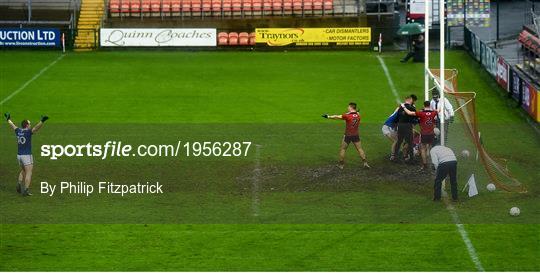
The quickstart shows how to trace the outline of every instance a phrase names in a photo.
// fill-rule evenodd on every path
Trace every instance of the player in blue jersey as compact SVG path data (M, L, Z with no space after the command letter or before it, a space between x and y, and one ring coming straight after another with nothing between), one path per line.
M392 143L392 147L391 154L392 156L397 142L397 130L396 130L398 118L398 111L399 107L395 109L395 110L387 119L384 123L382 127L382 131L383 135L387 137Z
M32 128L29 120L23 120L21 123L21 128L17 127L11 120L11 117L9 113L5 113L4 115L10 127L14 130L17 139L18 147L17 161L21 167L17 184L17 192L20 193L24 196L28 196L32 195L29 190L31 182L33 167L33 159L31 145L32 135L40 129L48 118L47 116L41 116L40 122Z

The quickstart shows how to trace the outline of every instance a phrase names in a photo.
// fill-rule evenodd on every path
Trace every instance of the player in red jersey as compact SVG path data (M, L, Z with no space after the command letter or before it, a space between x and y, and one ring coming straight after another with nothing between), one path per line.
M424 101L424 109L421 111L411 111L405 108L404 107L404 111L409 115L419 117L419 125L421 130L420 134L421 136L421 140L420 151L423 165L422 170L427 170L427 157L435 138L435 128L437 117L437 111L430 109L430 101Z
M370 168L366 158L365 153L361 145L358 128L360 123L361 116L357 111L357 103L351 102L348 106L347 112L343 114L339 115L331 115L325 114L321 116L328 119L334 119L345 120L346 124L345 134L340 147L338 168L343 169L344 166L345 154L348 147L351 142L353 143L359 155L363 161L363 166L366 168Z

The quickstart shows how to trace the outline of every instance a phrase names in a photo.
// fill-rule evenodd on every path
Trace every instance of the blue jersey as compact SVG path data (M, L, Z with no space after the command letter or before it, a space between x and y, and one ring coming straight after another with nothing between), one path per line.
M384 123L384 125L386 125L392 128L397 124L398 118L398 111L396 110L390 115Z
M15 132L17 138L18 148L18 155L32 155L31 146L32 130L28 128L29 129L25 129L17 128Z

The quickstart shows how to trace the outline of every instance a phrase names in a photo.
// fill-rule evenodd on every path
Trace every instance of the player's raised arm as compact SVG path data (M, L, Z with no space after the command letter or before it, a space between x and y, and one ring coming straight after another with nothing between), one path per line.
M49 119L49 117L45 115L42 115L39 123L35 125L32 129L32 133L36 133L43 125L45 121Z
M342 119L342 115L333 115L323 114L322 117L328 119Z
M13 130L17 129L17 127L11 120L11 118L10 113L5 113L4 116L5 117L7 122Z

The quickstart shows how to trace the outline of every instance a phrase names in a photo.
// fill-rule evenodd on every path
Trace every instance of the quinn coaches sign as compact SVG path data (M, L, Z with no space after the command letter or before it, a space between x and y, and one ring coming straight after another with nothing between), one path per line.
M60 46L60 32L58 29L32 28L0 28L0 47L55 47Z
M100 45L103 47L171 47L194 46L216 46L217 41L216 36L216 29L204 29L200 28L196 29L174 28L169 29L159 28L145 28L147 29L131 28L116 29L108 28L102 28L100 31Z

